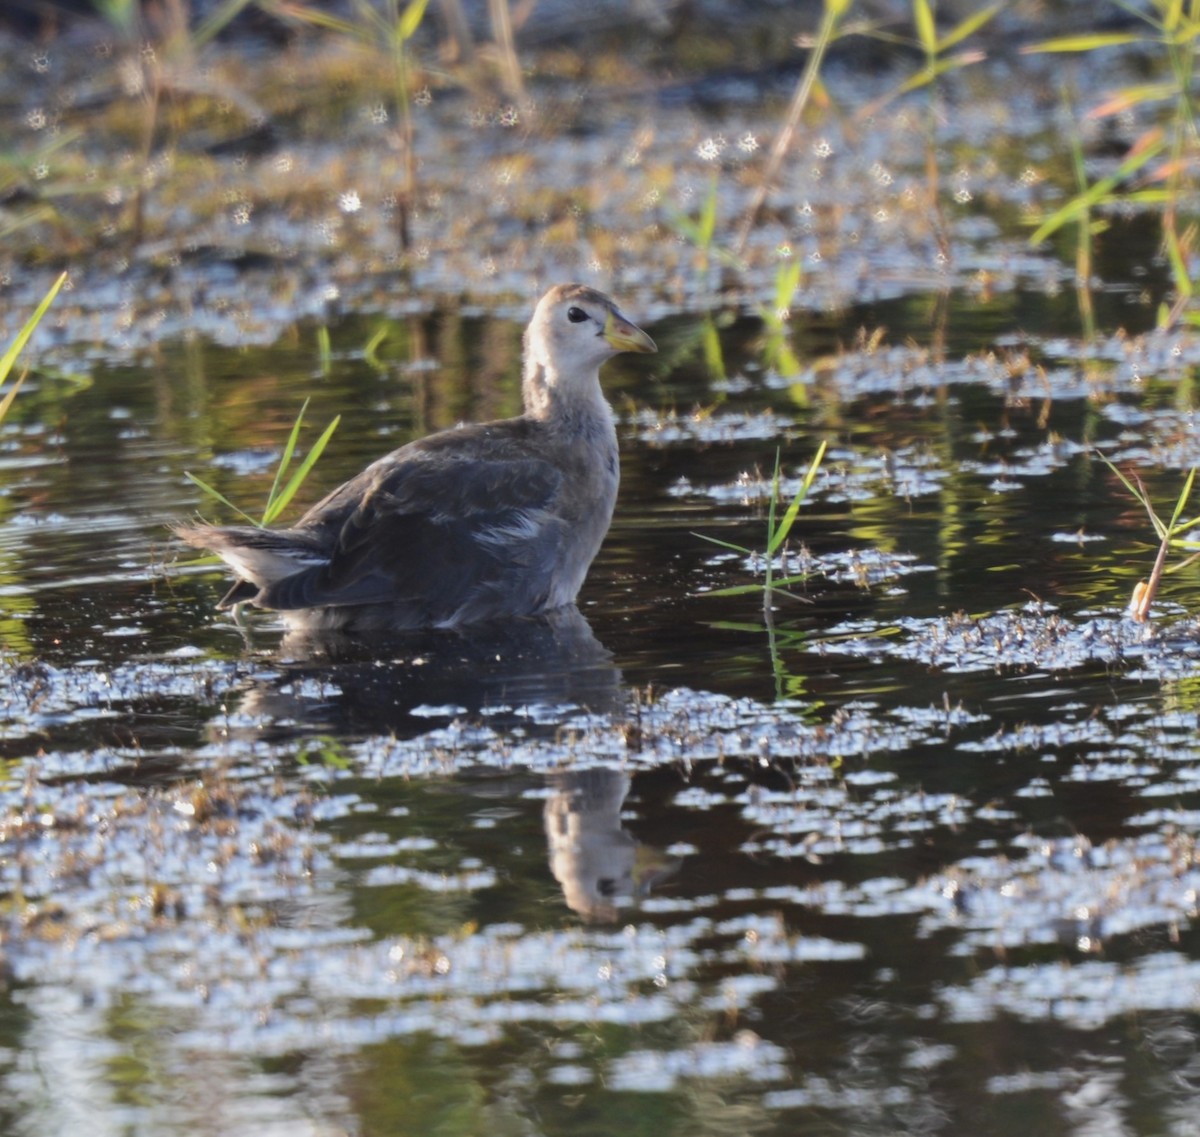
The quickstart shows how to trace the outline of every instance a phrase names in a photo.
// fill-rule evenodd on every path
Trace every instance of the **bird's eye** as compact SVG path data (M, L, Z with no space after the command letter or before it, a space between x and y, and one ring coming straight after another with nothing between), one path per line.
M570 321L574 323L585 322L588 318L587 312L578 307L574 307L568 308L567 316Z

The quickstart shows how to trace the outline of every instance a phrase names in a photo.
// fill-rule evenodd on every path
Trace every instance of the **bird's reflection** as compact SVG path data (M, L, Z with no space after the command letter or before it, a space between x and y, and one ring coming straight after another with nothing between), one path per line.
M522 711L531 706L574 706L596 713L617 713L622 705L621 674L579 610L572 606L543 616L455 632L413 632L357 638L337 632L296 631L286 634L278 650L279 672L256 683L241 703L242 712L333 732L386 733L408 738L429 730L429 708L445 707L454 718L487 714L489 724L501 729L510 720L529 723Z
M680 860L639 842L622 827L620 813L631 784L626 772L608 768L563 771L550 777L551 792L543 811L551 870L561 886L567 906L590 922L610 922L618 918L619 908L647 895L653 886L679 869Z
M519 724L525 733L553 736L560 726L554 713L530 717L529 707L583 709L617 718L625 708L620 672L579 611L572 606L541 617L458 633L415 633L358 640L337 632L291 632L280 645L277 669L259 678L243 697L238 710L252 726L223 725L225 735L248 729L255 739L285 740L291 736L384 734L412 738L425 734L439 714L456 718L483 715L495 730ZM631 783L626 772L605 767L553 773L543 815L551 867L569 907L590 923L616 920L621 907L646 895L654 885L677 870L680 861L639 842L622 828L620 813Z

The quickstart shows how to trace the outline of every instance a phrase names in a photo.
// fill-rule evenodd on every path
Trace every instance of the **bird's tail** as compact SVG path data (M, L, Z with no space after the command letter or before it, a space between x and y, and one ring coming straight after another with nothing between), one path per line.
M174 535L186 544L215 553L233 569L240 579L221 602L221 608L246 600L252 601L263 591L282 580L317 564L324 563L327 559L313 543L295 530L272 530L250 526L215 526L203 524L174 526Z

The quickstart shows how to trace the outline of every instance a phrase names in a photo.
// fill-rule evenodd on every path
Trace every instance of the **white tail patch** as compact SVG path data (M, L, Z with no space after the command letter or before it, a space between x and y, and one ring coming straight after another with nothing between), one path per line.
M241 577L263 588L314 565L325 563L327 559L307 551L298 549L287 551L262 549L229 544L215 550L222 559Z

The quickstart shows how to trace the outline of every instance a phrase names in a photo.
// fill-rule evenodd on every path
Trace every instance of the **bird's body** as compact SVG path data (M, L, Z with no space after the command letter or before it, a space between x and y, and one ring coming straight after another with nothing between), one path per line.
M419 439L383 457L314 506L292 528L276 530L200 525L177 529L185 542L218 553L240 578L221 603L226 607L243 602L281 611L292 625L352 629L451 627L539 614L573 603L611 522L618 485L617 441L612 415L599 386L599 365L618 351L655 351L653 341L622 316L608 296L577 284L553 287L539 303L525 337L524 414L516 418L459 427Z

